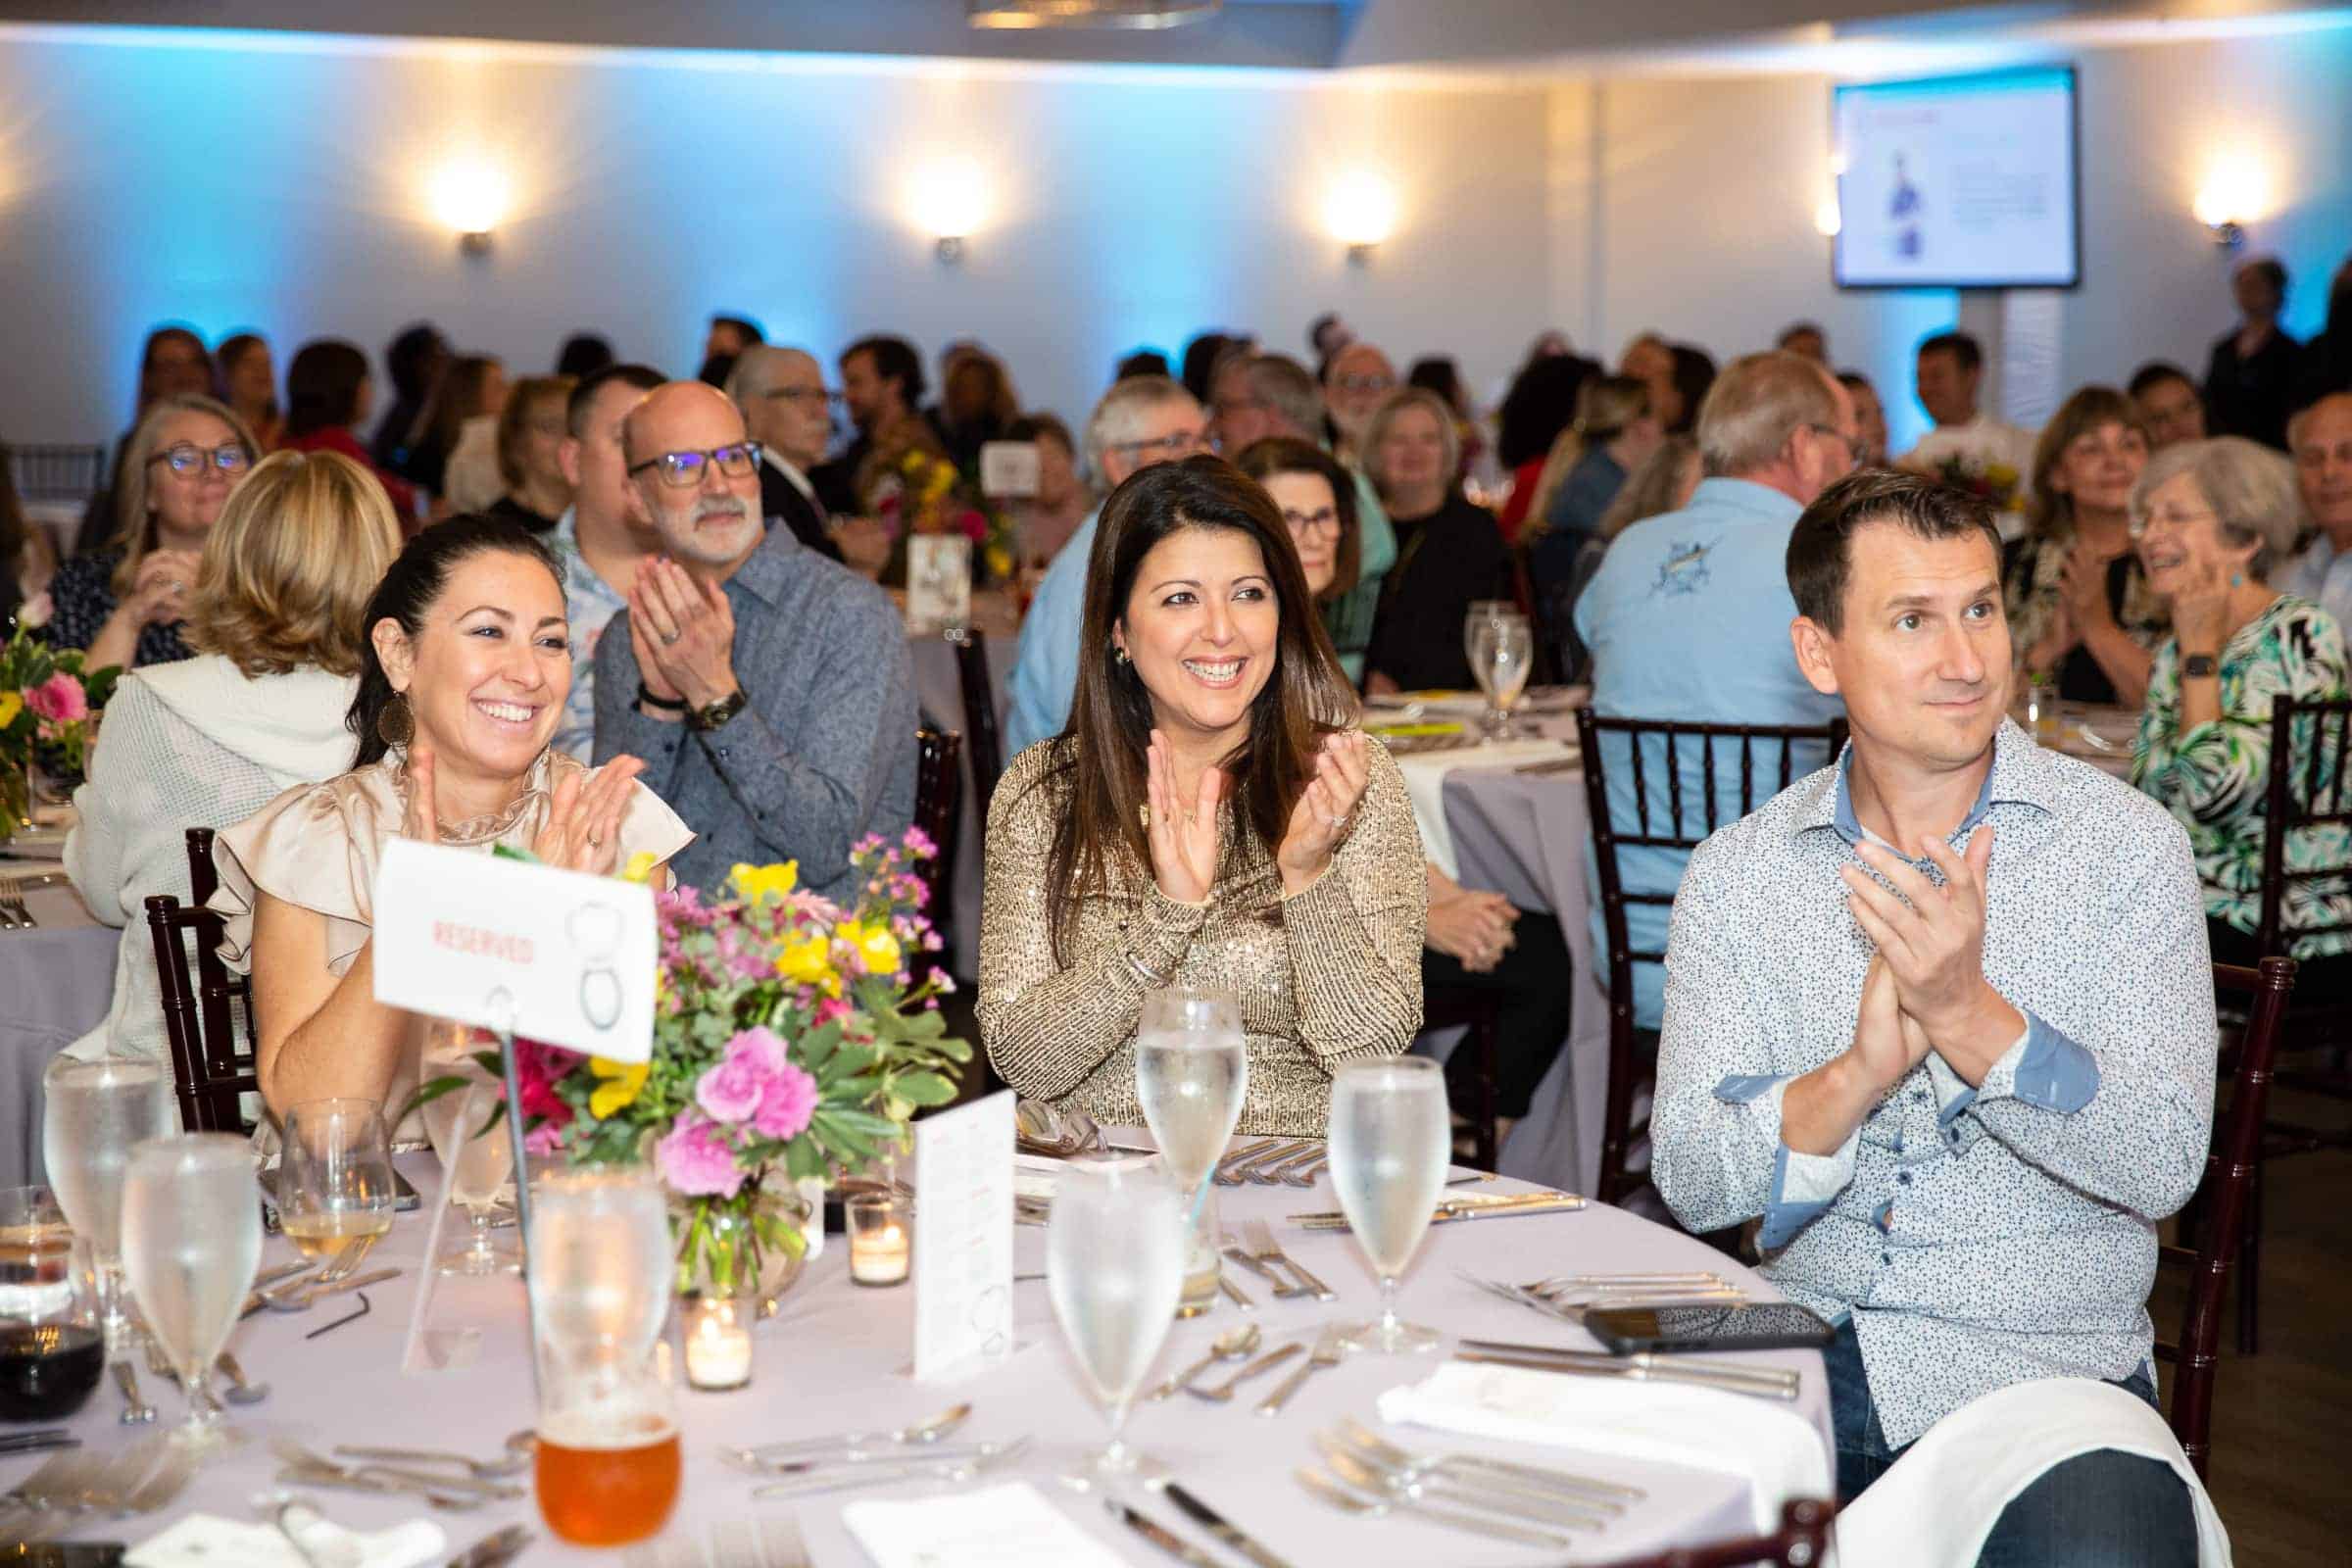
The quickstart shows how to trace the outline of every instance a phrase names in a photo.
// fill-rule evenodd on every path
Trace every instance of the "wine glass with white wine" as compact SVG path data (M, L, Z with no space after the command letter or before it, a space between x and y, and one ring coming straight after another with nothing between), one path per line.
M370 1245L391 1229L397 1199L388 1136L377 1102L364 1099L326 1099L296 1103L286 1115L277 1192L281 1230L307 1257L329 1262L354 1245Z
M1196 1316L1215 1301L1219 1267L1215 1196L1208 1179L1232 1137L1247 1098L1249 1057L1237 1001L1229 992L1170 987L1147 995L1136 1040L1137 1093L1162 1165L1185 1200L1186 1263L1179 1315Z
M1440 1342L1435 1330L1401 1322L1395 1307L1397 1282L1429 1227L1444 1188L1450 1152L1450 1120L1442 1065L1428 1057L1402 1056L1344 1063L1334 1076L1330 1129L1330 1167L1342 1209L1381 1283L1380 1320L1343 1330L1348 1348L1400 1352L1427 1351Z
M1136 1458L1123 1438L1128 1411L1172 1327L1184 1277L1183 1199L1162 1169L1140 1161L1090 1162L1074 1162L1057 1177L1048 1228L1048 1287L1054 1310L1087 1384L1105 1407L1110 1433L1107 1447L1063 1478L1080 1490L1110 1485L1136 1470Z
M122 1245L124 1271L151 1337L172 1365L187 1398L188 1414L173 1441L202 1450L229 1440L220 1406L207 1389L211 1368L233 1329L256 1272L262 1246L262 1224L253 1152L248 1140L227 1133L182 1134L144 1143L132 1151L124 1172L122 1201Z
M1532 627L1526 615L1513 610L1479 612L1477 606L1465 621L1465 648L1473 674L1487 700L1487 710L1481 720L1484 733L1491 742L1510 739L1513 733L1511 712L1531 676L1534 648Z
M111 1058L88 1060L58 1057L44 1073L43 1149L50 1187L73 1231L88 1243L96 1269L106 1346L110 1355L122 1355L131 1327L122 1287L121 1217L125 1164L134 1146L177 1130L170 1074L160 1062Z
M502 1119L492 1124L503 1096L500 1085L470 1076L459 1087L436 1096L420 1108L425 1130L446 1174L451 1201L466 1211L470 1235L464 1248L445 1252L436 1265L442 1274L479 1277L519 1271L518 1251L492 1234L491 1223L499 1195L513 1168L512 1139Z

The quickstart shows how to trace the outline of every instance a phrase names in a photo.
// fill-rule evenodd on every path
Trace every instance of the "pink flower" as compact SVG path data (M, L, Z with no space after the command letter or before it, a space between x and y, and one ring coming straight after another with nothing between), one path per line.
M60 670L41 684L25 693L26 706L38 716L63 723L77 722L88 718L89 710L86 696L80 682L72 674Z
M987 535L987 523L983 514L976 511L966 510L958 519L960 530L965 536L974 542L984 541Z
M788 1065L783 1042L762 1026L737 1034L726 1046L720 1061L702 1075L695 1088L697 1103L715 1121L733 1125L751 1117L762 1102L766 1091L776 1074Z
M680 1111L671 1133L657 1142L656 1156L665 1182L671 1190L685 1196L734 1197L745 1179L732 1151L714 1124L696 1118L692 1111Z
M558 1152L564 1128L559 1124L551 1121L542 1123L526 1134L524 1142L526 1152L539 1155L548 1155Z
M539 1120L544 1127L559 1132L572 1120L572 1108L557 1095L554 1082L573 1070L579 1058L575 1053L520 1037L514 1041L516 1076L520 1091L520 1102L526 1121Z
M920 827L910 825L905 835L904 843L910 854L918 858L928 858L937 855L937 846Z
M767 1082L753 1120L754 1129L764 1138L787 1142L807 1131L820 1096L815 1079L804 1069L787 1061Z

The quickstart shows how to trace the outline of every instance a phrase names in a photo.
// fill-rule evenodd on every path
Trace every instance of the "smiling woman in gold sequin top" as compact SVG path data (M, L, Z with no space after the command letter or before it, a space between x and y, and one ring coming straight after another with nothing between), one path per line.
M1283 518L1263 490L1219 459L1200 457L1140 471L1106 501L1090 562L1079 676L1068 729L1022 754L1001 782L990 810L978 1014L995 1069L1022 1095L1077 1105L1102 1121L1139 1125L1133 1044L1145 994L1167 985L1222 988L1238 997L1251 1061L1241 1133L1322 1135L1337 1063L1402 1052L1421 1025L1419 959L1427 901L1419 841L1401 776L1385 750L1353 728L1356 703L1318 620Z

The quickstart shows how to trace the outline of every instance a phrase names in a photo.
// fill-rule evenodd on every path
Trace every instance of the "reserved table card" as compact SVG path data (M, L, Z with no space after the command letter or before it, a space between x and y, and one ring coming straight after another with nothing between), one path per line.
M968 625L970 619L972 540L960 535L916 535L908 537L906 617L909 630L921 635Z
M1014 1098L1004 1090L977 1102L915 1121L915 1235L912 1264L915 1298L914 1377L919 1381L958 1378L997 1364L1012 1351L1011 1310L1014 1200Z
M657 939L652 892L645 886L396 837L386 845L374 885L374 996L383 1004L481 1027L511 1029L517 1035L624 1062L645 1062L651 1055Z

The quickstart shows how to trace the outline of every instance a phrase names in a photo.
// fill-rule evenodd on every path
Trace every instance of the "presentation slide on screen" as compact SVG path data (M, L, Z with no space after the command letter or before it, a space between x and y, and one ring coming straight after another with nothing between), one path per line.
M1843 163L1838 185L1841 224L1835 246L1836 281L1845 286L2064 286L2080 280L2073 71L2060 66L1922 81L1840 86L1835 90L1835 143Z

